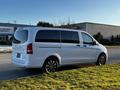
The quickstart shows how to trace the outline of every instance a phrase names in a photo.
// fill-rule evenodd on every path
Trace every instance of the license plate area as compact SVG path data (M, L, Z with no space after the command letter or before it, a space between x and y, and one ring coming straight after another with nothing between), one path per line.
M21 58L21 54L19 53L17 53L16 57L19 58Z

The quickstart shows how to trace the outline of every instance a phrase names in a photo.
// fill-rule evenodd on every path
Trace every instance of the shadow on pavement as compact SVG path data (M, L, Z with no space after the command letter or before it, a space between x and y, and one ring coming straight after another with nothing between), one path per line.
M17 68L16 67L13 69L9 69L11 70L7 69L2 71L0 71L0 80L8 80L20 78L30 76L37 75L41 75L42 74L42 70L40 68L32 69ZM83 65L77 65L63 66L58 69L58 73L59 71L70 70L80 68L89 67L90 66L94 66L92 65L88 64L90 65L86 64L81 64Z

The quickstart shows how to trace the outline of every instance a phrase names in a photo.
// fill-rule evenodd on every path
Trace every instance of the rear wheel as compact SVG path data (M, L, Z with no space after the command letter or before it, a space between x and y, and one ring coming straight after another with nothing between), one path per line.
M106 55L105 54L101 54L98 58L97 63L95 64L100 65L104 65L106 62Z
M48 58L44 64L43 67L43 72L44 72L48 73L57 71L58 67L58 62L56 58Z

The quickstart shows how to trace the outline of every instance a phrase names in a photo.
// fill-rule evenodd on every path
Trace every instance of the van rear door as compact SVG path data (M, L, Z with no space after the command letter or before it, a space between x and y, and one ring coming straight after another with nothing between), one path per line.
M12 48L13 48L12 59L13 57L15 61L16 60L20 59L19 61L20 63L20 60L23 61L25 61L26 57L27 59L26 54L26 47L27 49L26 45L27 47L26 43L28 39L28 30L17 30L14 35L13 40L13 41L12 45L13 43ZM23 63L24 62L22 62L22 63Z

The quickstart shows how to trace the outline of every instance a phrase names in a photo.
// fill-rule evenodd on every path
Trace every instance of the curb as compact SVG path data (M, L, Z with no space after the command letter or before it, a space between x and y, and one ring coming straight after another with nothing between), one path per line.
M12 49L11 51L0 51L0 55L2 53L12 53Z
M107 48L120 48L120 46L104 46Z
M0 47L0 53L11 53L12 51L12 47Z

